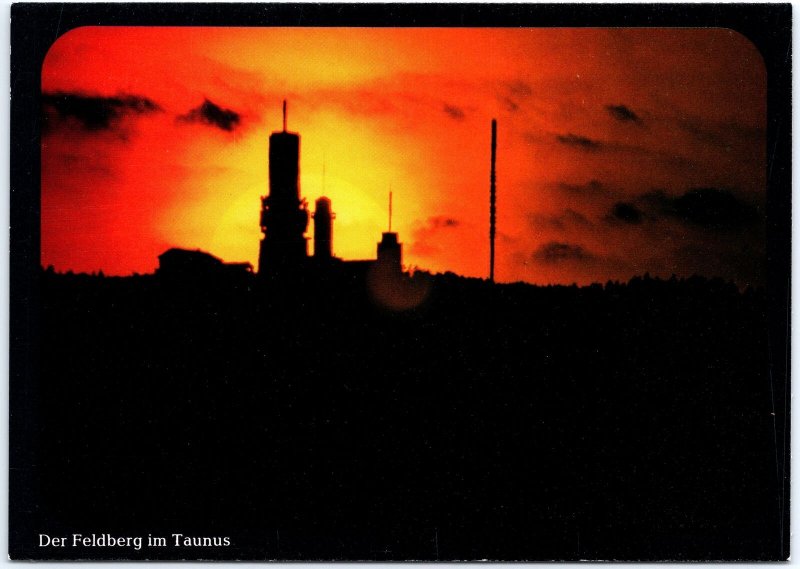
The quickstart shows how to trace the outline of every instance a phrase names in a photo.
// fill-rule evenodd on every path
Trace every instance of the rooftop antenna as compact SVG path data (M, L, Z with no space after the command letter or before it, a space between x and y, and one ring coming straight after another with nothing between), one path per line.
M490 275L489 280L494 283L495 251L496 217L496 172L495 168L496 162L496 145L497 123L496 119L492 119L491 148L491 162L490 185Z
M392 192L390 189L389 196L389 225L388 230L391 234L392 220Z
M287 132L287 103L285 99L284 98L283 105L283 132Z

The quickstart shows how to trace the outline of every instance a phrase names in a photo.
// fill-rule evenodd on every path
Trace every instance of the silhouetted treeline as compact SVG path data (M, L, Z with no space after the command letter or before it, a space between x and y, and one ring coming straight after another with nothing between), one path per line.
M449 275L416 274L412 282L426 292L418 307L398 313L373 303L365 279L301 278L287 286L260 282L256 276L231 282L168 282L151 275L122 278L42 272L38 461L31 480L42 500L33 524L47 534L103 532L232 536L232 548L125 552L123 557L282 559L504 559L765 559L779 556L778 490L763 290L740 290L720 279L641 279L586 287L501 285ZM74 550L42 551L31 544L30 556L75 556ZM120 552L97 550L96 554L120 557Z

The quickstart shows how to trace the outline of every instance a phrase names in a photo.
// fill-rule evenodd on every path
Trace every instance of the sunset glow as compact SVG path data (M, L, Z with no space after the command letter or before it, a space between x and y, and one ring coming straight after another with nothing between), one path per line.
M288 129L301 135L300 188L310 207L323 194L333 201L333 252L344 259L374 259L376 244L388 223L388 192L394 193L393 227L403 243L405 266L479 277L488 277L488 210L490 121L498 119L498 210L497 279L504 282L583 283L629 278L639 273L720 276L745 284L762 282L764 246L766 76L759 53L745 37L726 29L519 29L155 28L83 27L67 33L53 45L43 66L42 209L42 264L65 270L122 274L153 272L159 254L171 247L205 250L225 260L258 262L260 196L267 194L267 145L270 132L282 129L281 100L288 100Z

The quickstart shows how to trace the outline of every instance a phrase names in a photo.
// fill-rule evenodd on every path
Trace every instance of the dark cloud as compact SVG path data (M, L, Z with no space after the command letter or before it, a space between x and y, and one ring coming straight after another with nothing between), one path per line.
M553 265L565 262L586 262L592 260L594 257L581 246L562 242L551 241L540 246L532 255L534 260L540 263Z
M206 98L203 103L198 107L190 110L187 114L179 116L178 120L182 122L188 122L199 123L218 128L230 132L240 125L241 118L240 114L232 110L222 108Z
M714 188L694 188L677 197L668 196L664 191L657 190L644 195L642 201L663 216L678 220L686 224L714 231L735 231L745 229L754 225L759 220L759 212L754 206L741 200L729 190Z
M668 195L666 191L662 189L654 189L639 196L637 200L646 209L655 213L667 213L672 210L671 203L674 198Z
M591 180L585 184L573 184L562 182L558 184L558 188L563 191L571 194L582 195L597 195L606 193L606 189L600 181L596 180Z
M433 229L446 228L456 227L460 224L458 220L449 217L443 216L434 216L428 218L428 227Z
M742 144L750 145L762 141L765 135L764 130L734 122L718 123L708 122L696 117L684 117L677 120L678 126L700 143L714 146L729 151L735 146Z
M532 95L533 91L530 85L524 81L519 80L504 84L502 93L499 95L499 99L506 109L512 112L516 112L520 107L520 100L528 98Z
M72 93L57 92L42 94L44 118L43 123L46 131L52 128L56 120L73 119L77 120L84 129L91 131L98 131L112 129L124 116L149 114L161 110L160 106L148 98L137 95L123 94L113 97L94 96Z
M536 229L553 229L561 231L570 227L580 226L581 227L588 227L593 224L582 214L572 209L568 208L558 215L547 215L535 213L530 213L529 218L532 226Z
M413 230L413 240L409 247L409 251L414 254L422 256L432 256L441 252L440 239L442 235L442 230L446 232L460 226L459 220L447 216L441 215L439 216L432 216L427 219L425 225L420 225Z
M532 95L533 91L530 85L524 81L518 80L508 84L508 90L510 94L514 96L523 98L528 97Z
M636 113L625 105L606 105L606 109L612 117L621 122L629 122L637 124L642 124L642 121Z
M465 118L465 114L463 110L459 107L446 104L444 104L443 110L449 117L455 120L462 120Z
M694 119L682 119L678 121L680 128L693 137L696 141L725 149L729 149L730 145L723 134L716 129L711 128L705 125L701 121Z
M617 202L613 207L607 219L608 220L614 222L618 221L629 224L641 224L643 217L643 213L634 204L626 202Z
M519 109L519 105L510 97L501 97L501 101L506 109L511 112L515 112Z
M562 144L580 149L586 151L596 151L602 148L603 144L601 142L582 136L571 133L564 135L557 135L557 140Z
M739 230L751 225L758 219L758 212L754 207L741 201L730 191L714 188L695 188L672 200L666 212L686 223L717 231Z
M648 146L610 139L600 140L573 133L561 134L547 133L546 138L535 132L526 132L521 135L525 141L532 145L548 144L552 142L587 153L608 155L615 160L628 160L647 161L657 167L663 167L678 168L688 173L698 165L696 161L683 155L688 149L679 146L671 151L658 150ZM642 128L647 128L643 124Z

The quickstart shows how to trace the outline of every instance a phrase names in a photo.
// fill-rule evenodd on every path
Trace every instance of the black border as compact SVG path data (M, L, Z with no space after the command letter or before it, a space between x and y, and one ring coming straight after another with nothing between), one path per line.
M791 43L792 11L790 4L697 4L641 5L557 4L182 4L52 4L18 3L11 6L10 252L9 457L9 553L16 558L25 550L24 537L29 534L27 511L36 508L35 491L28 475L33 467L30 450L37 423L38 390L37 377L38 273L40 269L40 149L41 67L48 49L59 37L74 28L87 25L196 26L511 27L725 27L742 33L762 52L767 73L767 291L769 307L769 338L776 441L776 476L782 480L783 494L774 497L783 514L781 551L772 553L774 559L789 558L789 423L791 205Z

